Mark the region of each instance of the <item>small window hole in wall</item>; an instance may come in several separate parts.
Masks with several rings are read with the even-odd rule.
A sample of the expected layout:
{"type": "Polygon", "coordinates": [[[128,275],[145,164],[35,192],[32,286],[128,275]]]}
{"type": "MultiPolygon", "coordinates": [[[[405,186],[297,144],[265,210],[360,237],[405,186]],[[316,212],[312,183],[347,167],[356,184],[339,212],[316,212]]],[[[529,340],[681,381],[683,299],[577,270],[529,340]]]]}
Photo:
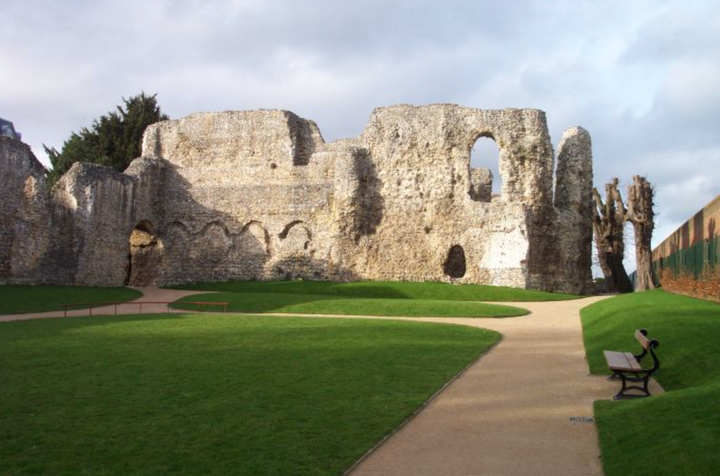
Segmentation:
{"type": "Polygon", "coordinates": [[[453,245],[450,249],[443,265],[444,274],[454,279],[463,277],[466,272],[466,259],[464,249],[459,245],[453,245]]]}
{"type": "Polygon", "coordinates": [[[492,176],[492,196],[495,197],[501,195],[502,185],[502,179],[499,172],[500,151],[493,137],[488,134],[484,134],[477,138],[471,150],[471,154],[470,165],[471,169],[483,168],[491,170],[492,176]]]}

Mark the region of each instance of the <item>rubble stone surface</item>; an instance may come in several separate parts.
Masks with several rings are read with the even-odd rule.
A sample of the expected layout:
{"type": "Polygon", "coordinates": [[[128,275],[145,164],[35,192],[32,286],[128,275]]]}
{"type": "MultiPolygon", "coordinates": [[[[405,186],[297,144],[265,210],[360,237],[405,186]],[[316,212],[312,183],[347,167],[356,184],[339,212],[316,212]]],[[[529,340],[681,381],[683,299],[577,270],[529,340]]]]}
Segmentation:
{"type": "Polygon", "coordinates": [[[22,283],[43,281],[43,275],[40,271],[49,246],[49,206],[44,168],[32,153],[28,146],[16,139],[0,135],[0,284],[11,282],[22,283]]]}
{"type": "Polygon", "coordinates": [[[0,282],[49,282],[100,285],[160,285],[234,279],[424,280],[490,284],[568,292],[590,291],[592,161],[590,135],[580,127],[568,130],[561,143],[557,163],[557,185],[553,185],[554,157],[544,112],[532,109],[480,110],[449,104],[422,106],[400,105],[375,109],[361,137],[325,143],[316,124],[287,111],[267,110],[202,113],[151,125],[145,132],[142,154],[123,174],[99,165],[75,164],[49,193],[34,158],[25,144],[5,138],[0,145],[4,205],[0,221],[0,282]],[[500,150],[501,195],[493,196],[490,170],[470,167],[470,149],[479,136],[493,139],[500,150]]]}

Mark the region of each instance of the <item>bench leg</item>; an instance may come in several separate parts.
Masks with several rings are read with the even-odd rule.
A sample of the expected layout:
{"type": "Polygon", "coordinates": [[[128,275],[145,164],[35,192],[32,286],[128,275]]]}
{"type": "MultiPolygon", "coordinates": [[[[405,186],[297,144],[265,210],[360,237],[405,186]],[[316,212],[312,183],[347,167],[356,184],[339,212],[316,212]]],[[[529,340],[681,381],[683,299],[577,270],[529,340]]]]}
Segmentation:
{"type": "Polygon", "coordinates": [[[621,372],[619,373],[615,373],[621,378],[622,386],[618,394],[614,396],[614,400],[637,398],[643,398],[651,396],[649,389],[649,381],[650,375],[641,378],[637,373],[635,377],[631,377],[626,374],[621,372]],[[626,393],[630,390],[637,390],[644,393],[640,395],[626,393]],[[643,386],[642,387],[635,385],[628,385],[628,382],[642,382],[643,386]]]}

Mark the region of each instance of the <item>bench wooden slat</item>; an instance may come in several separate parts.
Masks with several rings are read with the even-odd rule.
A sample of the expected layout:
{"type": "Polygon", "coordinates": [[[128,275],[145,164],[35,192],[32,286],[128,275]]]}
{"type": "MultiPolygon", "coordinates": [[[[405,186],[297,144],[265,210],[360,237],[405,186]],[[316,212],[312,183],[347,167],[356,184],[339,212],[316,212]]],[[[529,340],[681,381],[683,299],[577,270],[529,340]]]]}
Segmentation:
{"type": "Polygon", "coordinates": [[[608,351],[604,351],[604,353],[608,366],[611,370],[634,371],[642,370],[642,368],[631,353],[608,351]]]}
{"type": "Polygon", "coordinates": [[[633,370],[643,370],[642,366],[638,363],[633,354],[629,352],[625,353],[624,353],[629,365],[631,366],[633,370]]]}
{"type": "Polygon", "coordinates": [[[612,369],[618,369],[620,368],[625,369],[629,367],[628,364],[627,359],[624,354],[625,353],[610,351],[605,351],[604,354],[609,367],[612,369]]]}
{"type": "Polygon", "coordinates": [[[640,330],[636,330],[635,333],[635,337],[642,347],[646,350],[648,349],[650,342],[650,341],[640,330]]]}

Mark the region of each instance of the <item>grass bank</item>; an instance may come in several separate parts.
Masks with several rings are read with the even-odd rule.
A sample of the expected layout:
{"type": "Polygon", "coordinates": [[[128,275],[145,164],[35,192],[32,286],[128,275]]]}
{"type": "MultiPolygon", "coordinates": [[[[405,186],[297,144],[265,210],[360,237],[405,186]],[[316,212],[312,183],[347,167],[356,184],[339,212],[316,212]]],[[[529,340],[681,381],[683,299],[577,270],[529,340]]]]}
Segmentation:
{"type": "Polygon", "coordinates": [[[528,290],[497,286],[471,285],[454,285],[446,283],[432,282],[417,283],[407,282],[364,281],[347,283],[340,283],[325,281],[229,281],[216,283],[198,283],[173,287],[175,289],[200,290],[235,293],[261,293],[315,295],[355,298],[405,299],[430,300],[469,301],[514,302],[550,301],[576,299],[580,297],[575,295],[528,290]]]}
{"type": "MultiPolygon", "coordinates": [[[[55,286],[47,285],[28,286],[24,285],[2,285],[0,289],[0,314],[15,314],[63,310],[62,304],[96,302],[126,302],[140,298],[143,294],[130,288],[118,287],[55,286]]],[[[84,306],[77,306],[76,310],[84,306]]]]}
{"type": "Polygon", "coordinates": [[[639,351],[638,345],[632,335],[635,328],[644,328],[661,343],[657,351],[662,368],[655,376],[667,393],[649,398],[630,401],[596,401],[595,410],[602,453],[603,466],[606,476],[651,475],[717,475],[720,464],[720,374],[720,308],[718,304],[672,294],[658,290],[620,296],[591,305],[581,311],[587,356],[591,371],[600,374],[608,373],[602,350],[639,351]]]}
{"type": "Polygon", "coordinates": [[[418,408],[428,397],[500,338],[496,332],[458,326],[392,321],[255,317],[220,315],[160,315],[148,316],[90,317],[0,323],[0,475],[54,474],[152,475],[161,474],[192,475],[338,475],[418,408]]]}
{"type": "Polygon", "coordinates": [[[183,302],[201,301],[206,302],[229,302],[228,311],[251,313],[265,313],[330,314],[380,316],[434,317],[513,317],[527,314],[528,310],[516,307],[475,302],[436,300],[376,298],[345,298],[337,296],[314,294],[313,295],[251,292],[223,292],[188,296],[173,303],[172,307],[180,309],[197,309],[194,305],[183,304],[183,302]]]}

